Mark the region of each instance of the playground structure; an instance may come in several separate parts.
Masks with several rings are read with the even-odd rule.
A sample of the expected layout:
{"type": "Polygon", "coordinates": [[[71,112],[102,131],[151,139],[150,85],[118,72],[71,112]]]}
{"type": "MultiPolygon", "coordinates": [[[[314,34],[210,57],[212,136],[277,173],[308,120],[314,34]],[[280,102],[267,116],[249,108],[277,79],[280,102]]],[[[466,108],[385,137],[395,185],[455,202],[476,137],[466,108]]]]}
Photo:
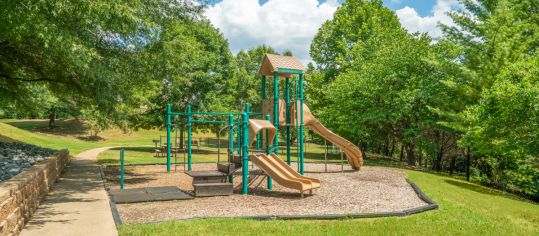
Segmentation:
{"type": "Polygon", "coordinates": [[[312,190],[320,187],[320,180],[304,177],[304,148],[305,142],[304,131],[305,127],[320,135],[337,146],[346,154],[348,161],[354,170],[359,170],[363,163],[361,150],[350,142],[327,129],[313,116],[309,109],[304,103],[304,67],[296,57],[266,54],[261,64],[259,72],[261,76],[261,112],[252,112],[249,104],[245,104],[245,110],[241,112],[193,112],[189,103],[185,112],[172,111],[171,104],[167,104],[167,117],[166,121],[167,133],[166,151],[167,161],[167,172],[171,171],[171,142],[172,116],[185,116],[185,122],[178,125],[185,125],[187,130],[187,174],[193,177],[193,185],[196,196],[228,195],[232,193],[232,176],[237,169],[241,168],[242,178],[242,194],[248,194],[249,174],[249,160],[262,169],[267,176],[267,188],[271,190],[273,180],[285,187],[298,190],[302,197],[307,190],[312,194],[312,190]],[[192,126],[198,123],[210,123],[223,125],[229,131],[228,140],[227,162],[218,163],[218,171],[192,171],[192,126]],[[286,134],[286,163],[277,156],[279,149],[279,130],[284,127],[286,134]],[[291,162],[292,128],[296,128],[297,162],[297,171],[290,167],[291,162]],[[273,91],[270,99],[266,90],[267,80],[269,76],[273,77],[273,91]],[[285,78],[285,91],[281,98],[279,91],[279,78],[285,78]],[[199,117],[213,117],[213,119],[196,119],[199,117]],[[227,120],[222,119],[227,116],[227,120]]]}

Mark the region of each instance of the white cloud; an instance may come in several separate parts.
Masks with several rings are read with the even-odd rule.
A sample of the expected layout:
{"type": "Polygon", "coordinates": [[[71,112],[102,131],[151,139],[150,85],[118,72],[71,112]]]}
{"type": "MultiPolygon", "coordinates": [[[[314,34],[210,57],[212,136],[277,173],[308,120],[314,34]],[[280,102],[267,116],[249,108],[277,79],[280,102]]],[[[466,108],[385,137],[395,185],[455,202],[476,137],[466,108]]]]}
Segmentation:
{"type": "Polygon", "coordinates": [[[249,49],[261,44],[269,45],[279,51],[289,49],[305,63],[311,60],[308,52],[312,40],[322,23],[327,20],[331,19],[334,12],[340,4],[335,0],[328,0],[321,4],[316,0],[271,0],[262,5],[260,5],[258,0],[224,0],[221,2],[208,8],[205,13],[206,17],[211,21],[213,25],[220,29],[229,41],[232,50],[235,54],[241,49],[249,49]]]}
{"type": "Polygon", "coordinates": [[[397,16],[398,16],[401,23],[409,32],[415,32],[428,33],[432,37],[437,38],[442,36],[442,32],[438,25],[440,23],[449,25],[453,24],[452,20],[446,13],[455,8],[459,8],[459,4],[457,0],[437,0],[436,4],[431,11],[433,15],[423,17],[419,15],[415,9],[407,6],[403,8],[396,11],[397,16]]]}

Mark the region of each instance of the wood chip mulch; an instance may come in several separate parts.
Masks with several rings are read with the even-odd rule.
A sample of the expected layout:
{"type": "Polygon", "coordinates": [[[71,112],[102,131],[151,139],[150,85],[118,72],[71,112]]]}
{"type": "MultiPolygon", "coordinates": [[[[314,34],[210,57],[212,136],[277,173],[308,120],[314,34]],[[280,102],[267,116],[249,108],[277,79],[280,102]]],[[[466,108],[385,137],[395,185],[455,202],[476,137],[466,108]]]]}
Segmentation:
{"type": "MultiPolygon", "coordinates": [[[[342,174],[340,164],[328,164],[327,168],[330,173],[322,173],[326,170],[324,164],[305,163],[306,176],[317,178],[321,180],[321,188],[314,191],[312,195],[301,198],[298,191],[282,187],[274,181],[273,190],[266,190],[266,178],[258,168],[249,165],[251,172],[249,195],[241,195],[241,170],[234,176],[235,194],[230,196],[206,197],[201,197],[190,200],[169,201],[126,204],[116,204],[124,224],[140,223],[200,217],[226,217],[272,215],[310,215],[333,214],[371,213],[399,211],[426,205],[417,195],[406,180],[406,174],[400,170],[381,167],[364,167],[359,171],[353,171],[349,166],[345,166],[342,174]]],[[[145,166],[128,167],[126,173],[125,188],[131,188],[155,186],[176,186],[188,192],[192,192],[191,177],[181,172],[184,166],[178,166],[177,172],[166,173],[166,167],[161,165],[145,166]]],[[[118,188],[118,171],[108,168],[106,172],[112,189],[118,188]]],[[[193,170],[216,170],[216,164],[193,164],[193,170]]]]}

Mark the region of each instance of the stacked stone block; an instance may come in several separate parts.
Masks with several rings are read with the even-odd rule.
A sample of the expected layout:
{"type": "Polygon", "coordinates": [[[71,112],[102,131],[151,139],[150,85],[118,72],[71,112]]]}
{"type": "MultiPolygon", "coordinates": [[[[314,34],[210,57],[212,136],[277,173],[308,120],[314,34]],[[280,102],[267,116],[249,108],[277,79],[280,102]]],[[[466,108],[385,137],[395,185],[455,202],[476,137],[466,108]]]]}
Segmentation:
{"type": "Polygon", "coordinates": [[[65,149],[50,157],[37,163],[33,166],[10,179],[4,182],[0,183],[0,236],[11,235],[18,235],[24,225],[32,216],[38,207],[39,203],[52,187],[61,174],[63,169],[69,161],[69,152],[65,149]]]}

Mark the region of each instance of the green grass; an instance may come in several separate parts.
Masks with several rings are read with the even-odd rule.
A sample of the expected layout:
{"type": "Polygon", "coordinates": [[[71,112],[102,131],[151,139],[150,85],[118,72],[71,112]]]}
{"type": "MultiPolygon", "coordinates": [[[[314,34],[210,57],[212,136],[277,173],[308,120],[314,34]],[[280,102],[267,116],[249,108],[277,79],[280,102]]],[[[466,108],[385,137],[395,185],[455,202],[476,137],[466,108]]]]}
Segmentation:
{"type": "Polygon", "coordinates": [[[317,221],[311,220],[301,220],[285,221],[281,220],[267,221],[228,219],[194,220],[186,221],[172,221],[152,224],[124,225],[119,228],[120,235],[539,235],[539,206],[535,204],[505,193],[444,176],[414,171],[406,170],[411,180],[419,185],[425,193],[440,204],[440,209],[405,217],[346,220],[317,221]]]}
{"type": "MultiPolygon", "coordinates": [[[[166,163],[166,157],[155,157],[154,154],[155,147],[127,147],[125,150],[125,163],[130,164],[135,164],[162,163],[166,163]]],[[[217,154],[218,150],[215,138],[201,137],[196,140],[202,140],[202,145],[199,147],[193,147],[192,152],[192,158],[193,162],[218,162],[218,156],[217,154]]],[[[305,160],[309,162],[320,162],[324,161],[324,149],[323,145],[313,144],[308,144],[306,149],[305,160]]],[[[119,148],[116,148],[102,152],[98,156],[98,161],[102,164],[119,164],[119,148]]],[[[335,162],[340,163],[340,154],[333,152],[328,152],[328,162],[335,162]]],[[[225,139],[223,139],[222,142],[221,153],[220,157],[222,161],[227,159],[225,139]]],[[[297,154],[294,147],[291,153],[291,158],[293,162],[297,159],[297,154]]],[[[177,162],[184,162],[184,154],[180,152],[177,156],[177,162]]],[[[279,157],[286,161],[286,154],[281,153],[279,157]]],[[[346,157],[344,157],[344,163],[347,164],[346,157]]],[[[174,163],[174,156],[172,159],[174,163]]]]}
{"type": "MultiPolygon", "coordinates": [[[[440,209],[405,217],[350,220],[318,221],[307,220],[287,221],[278,220],[272,221],[229,219],[174,221],[150,224],[120,226],[119,231],[121,235],[289,235],[539,235],[539,205],[519,198],[510,194],[484,187],[446,176],[410,170],[405,170],[411,180],[419,185],[425,193],[440,204],[440,209]]],[[[19,141],[56,149],[68,148],[73,154],[92,148],[107,146],[128,145],[126,161],[130,163],[164,162],[165,158],[152,158],[153,147],[143,147],[143,145],[152,145],[151,139],[156,139],[165,132],[157,130],[143,130],[126,134],[118,130],[108,130],[101,134],[102,140],[92,141],[88,139],[85,129],[76,121],[61,121],[57,124],[63,128],[52,130],[48,130],[46,121],[25,121],[5,120],[0,123],[0,140],[19,141]]],[[[207,153],[216,149],[212,146],[194,150],[194,161],[207,161],[216,160],[216,155],[207,153]]],[[[306,158],[316,161],[323,160],[323,150],[321,146],[308,146],[306,158]]],[[[110,150],[99,156],[102,163],[117,163],[118,150],[110,150]]],[[[397,162],[379,158],[365,161],[367,165],[376,165],[395,166],[397,162]]],[[[340,160],[340,155],[329,156],[333,160],[340,160]]],[[[200,137],[211,137],[211,135],[205,134],[200,137]]]]}
{"type": "Polygon", "coordinates": [[[14,141],[23,142],[49,148],[58,149],[69,149],[70,153],[74,155],[89,149],[108,146],[117,146],[128,145],[135,146],[152,145],[152,139],[159,139],[159,135],[164,135],[164,132],[157,130],[140,130],[135,132],[125,133],[123,131],[115,129],[105,131],[99,134],[100,139],[94,140],[88,135],[84,126],[78,120],[56,121],[57,128],[51,130],[48,127],[48,122],[45,120],[0,120],[0,137],[14,141]]]}

